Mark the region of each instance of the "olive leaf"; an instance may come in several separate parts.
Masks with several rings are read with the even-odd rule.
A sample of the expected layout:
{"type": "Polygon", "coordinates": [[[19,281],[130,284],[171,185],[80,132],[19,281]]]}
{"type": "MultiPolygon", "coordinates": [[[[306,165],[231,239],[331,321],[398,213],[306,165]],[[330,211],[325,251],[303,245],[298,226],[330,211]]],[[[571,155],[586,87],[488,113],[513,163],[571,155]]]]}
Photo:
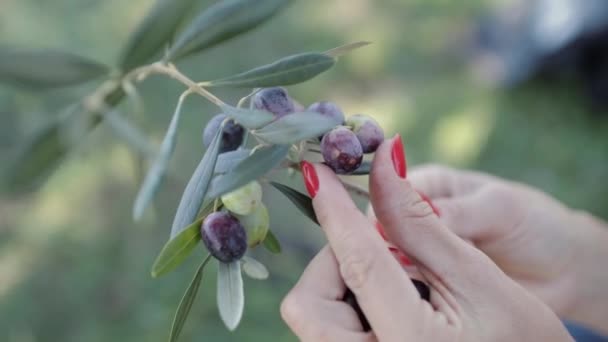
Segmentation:
{"type": "Polygon", "coordinates": [[[244,256],[241,261],[242,268],[243,272],[251,278],[259,280],[263,280],[268,279],[269,273],[266,267],[260,262],[253,258],[248,256],[244,256]]]}
{"type": "Polygon", "coordinates": [[[219,197],[248,183],[261,177],[277,165],[286,157],[289,147],[287,146],[275,145],[277,146],[268,146],[257,149],[254,153],[237,165],[231,172],[221,175],[216,175],[210,185],[206,197],[208,201],[219,197]]]}
{"type": "Polygon", "coordinates": [[[293,0],[223,0],[209,7],[194,18],[192,22],[176,39],[175,43],[167,53],[166,60],[173,60],[206,49],[250,30],[256,27],[269,19],[276,14],[283,8],[293,0]]]}
{"type": "Polygon", "coordinates": [[[189,313],[193,303],[197,295],[202,279],[203,272],[205,267],[211,258],[211,255],[208,255],[198,268],[192,280],[182,298],[178,306],[172,325],[169,338],[169,342],[175,342],[177,340],[189,313]]]}
{"type": "Polygon", "coordinates": [[[149,61],[155,55],[163,50],[175,33],[184,18],[196,2],[196,0],[158,0],[148,12],[144,18],[131,35],[122,53],[118,64],[122,71],[126,72],[149,61]]]}
{"type": "Polygon", "coordinates": [[[133,208],[133,219],[137,221],[141,218],[145,209],[154,197],[160,186],[168,168],[170,159],[173,154],[177,140],[177,131],[178,125],[181,115],[182,107],[185,97],[183,95],[179,100],[164,138],[161,144],[159,153],[148,171],[137,195],[133,208]]]}
{"type": "Polygon", "coordinates": [[[196,246],[201,239],[200,227],[204,218],[201,217],[170,240],[168,242],[163,248],[153,265],[151,273],[152,277],[157,278],[169,272],[182,263],[196,246]]]}
{"type": "Polygon", "coordinates": [[[270,184],[278,190],[292,202],[301,212],[318,225],[319,224],[313,207],[312,200],[310,197],[286,185],[271,181],[270,184]]]}
{"type": "Polygon", "coordinates": [[[135,126],[122,116],[117,111],[113,110],[104,114],[104,119],[108,125],[119,138],[121,138],[139,153],[146,158],[151,159],[156,156],[156,151],[152,148],[150,143],[144,134],[135,126]]]}
{"type": "MultiPolygon", "coordinates": [[[[101,122],[103,118],[101,113],[93,112],[88,112],[80,106],[76,107],[53,119],[28,137],[21,145],[12,158],[6,170],[1,177],[6,190],[13,192],[29,191],[44,183],[64,159],[71,149],[101,122]],[[65,132],[74,132],[68,139],[65,132]]],[[[118,85],[105,96],[105,103],[111,107],[117,105],[124,97],[124,90],[118,85]]]]}
{"type": "Polygon", "coordinates": [[[244,308],[244,292],[243,283],[240,265],[240,261],[237,260],[230,263],[219,262],[217,282],[217,302],[220,316],[228,329],[232,331],[237,327],[241,319],[244,308]]]}
{"type": "Polygon", "coordinates": [[[12,47],[2,47],[0,50],[0,82],[6,82],[12,84],[29,88],[51,88],[74,85],[95,79],[108,73],[109,69],[105,66],[95,61],[72,53],[55,50],[43,49],[31,49],[12,47]]]}
{"type": "Polygon", "coordinates": [[[248,88],[292,85],[306,81],[331,68],[336,62],[335,58],[321,53],[304,53],[286,57],[269,64],[232,76],[204,83],[208,87],[244,87],[248,88]]]}
{"type": "Polygon", "coordinates": [[[360,42],[356,42],[343,45],[329,50],[325,52],[326,55],[334,57],[338,57],[350,52],[354,50],[368,45],[372,43],[371,42],[363,41],[358,41],[360,42]]]}
{"type": "Polygon", "coordinates": [[[248,157],[251,153],[251,149],[239,149],[234,151],[225,152],[219,155],[216,164],[214,172],[216,174],[221,174],[226,173],[231,171],[240,163],[248,157]]]}
{"type": "Polygon", "coordinates": [[[59,118],[50,122],[33,135],[24,145],[10,163],[3,177],[6,189],[12,192],[24,191],[31,190],[45,180],[67,153],[71,145],[64,136],[61,127],[66,120],[59,118]]]}
{"type": "Polygon", "coordinates": [[[151,272],[152,277],[156,278],[172,271],[186,259],[201,239],[200,229],[204,218],[214,210],[214,203],[212,202],[204,206],[200,213],[199,218],[166,243],[153,264],[151,272]]]}
{"type": "Polygon", "coordinates": [[[276,254],[280,254],[282,250],[281,246],[279,241],[273,233],[269,230],[263,242],[265,248],[272,253],[276,254]]]}
{"type": "Polygon", "coordinates": [[[299,112],[286,115],[260,129],[253,131],[252,134],[266,142],[274,144],[290,144],[311,138],[320,136],[340,124],[331,118],[315,112],[299,112]]]}
{"type": "Polygon", "coordinates": [[[221,108],[224,114],[225,114],[236,121],[241,125],[247,128],[253,129],[261,127],[269,123],[274,120],[274,116],[272,113],[265,111],[250,109],[237,108],[229,105],[222,105],[221,108]]]}
{"type": "Polygon", "coordinates": [[[221,126],[193,174],[184,191],[177,209],[172,226],[171,233],[171,237],[175,236],[189,224],[194,221],[199,210],[204,200],[213,175],[221,143],[222,130],[221,126]]]}
{"type": "Polygon", "coordinates": [[[371,169],[371,165],[372,165],[371,161],[363,161],[359,167],[354,171],[348,174],[351,175],[367,175],[370,173],[371,169]]]}

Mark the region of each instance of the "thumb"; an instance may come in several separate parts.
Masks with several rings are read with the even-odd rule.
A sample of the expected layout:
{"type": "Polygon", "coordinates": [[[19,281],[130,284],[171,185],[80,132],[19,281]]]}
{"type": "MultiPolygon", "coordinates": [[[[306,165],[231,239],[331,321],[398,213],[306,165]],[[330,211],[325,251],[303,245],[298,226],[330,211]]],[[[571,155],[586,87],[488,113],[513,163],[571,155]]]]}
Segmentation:
{"type": "Polygon", "coordinates": [[[378,219],[383,225],[387,234],[392,242],[426,268],[448,281],[461,271],[463,266],[470,265],[479,252],[462,240],[443,225],[429,204],[421,198],[418,193],[405,178],[405,160],[401,138],[398,136],[382,144],[376,152],[370,176],[370,198],[375,213],[378,219]]]}

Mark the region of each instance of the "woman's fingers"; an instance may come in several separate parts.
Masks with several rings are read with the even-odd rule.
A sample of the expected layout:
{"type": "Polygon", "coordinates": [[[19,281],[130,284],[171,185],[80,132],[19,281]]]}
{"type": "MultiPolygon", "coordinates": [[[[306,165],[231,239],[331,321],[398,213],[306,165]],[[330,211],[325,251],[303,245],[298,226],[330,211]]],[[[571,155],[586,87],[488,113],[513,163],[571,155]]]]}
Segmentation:
{"type": "Polygon", "coordinates": [[[370,189],[371,199],[375,214],[384,227],[387,234],[392,242],[425,267],[440,276],[439,278],[447,282],[451,280],[461,280],[467,277],[462,275],[463,268],[475,263],[476,257],[480,253],[446,228],[439,220],[428,203],[423,200],[407,180],[403,178],[404,173],[398,168],[406,163],[400,159],[404,159],[402,143],[399,136],[382,144],[376,152],[370,177],[370,189]]]}
{"type": "Polygon", "coordinates": [[[427,195],[432,199],[444,197],[451,197],[469,194],[474,191],[482,185],[492,179],[492,177],[484,174],[468,171],[454,169],[438,165],[423,165],[412,169],[407,178],[416,189],[427,195]]]}
{"type": "Polygon", "coordinates": [[[357,341],[369,341],[371,335],[364,333],[359,319],[355,311],[346,303],[342,301],[346,288],[339,274],[339,267],[331,249],[327,245],[314,258],[303,273],[299,281],[282,302],[281,309],[281,316],[299,338],[306,341],[314,341],[325,340],[330,341],[347,338],[357,341]]]}
{"type": "Polygon", "coordinates": [[[339,266],[335,257],[330,247],[326,245],[313,259],[309,264],[303,273],[299,281],[291,292],[298,291],[307,293],[323,299],[332,300],[340,300],[346,291],[346,287],[339,273],[339,266]]]}
{"type": "Polygon", "coordinates": [[[352,290],[372,327],[377,333],[379,338],[395,338],[396,334],[415,312],[412,308],[421,303],[419,296],[407,275],[393,257],[379,235],[369,227],[370,221],[359,211],[335,174],[328,167],[303,162],[302,169],[307,189],[313,199],[313,204],[317,217],[327,236],[331,248],[337,259],[342,277],[348,287],[352,290]],[[386,317],[387,308],[391,308],[392,313],[391,317],[386,317]]]}

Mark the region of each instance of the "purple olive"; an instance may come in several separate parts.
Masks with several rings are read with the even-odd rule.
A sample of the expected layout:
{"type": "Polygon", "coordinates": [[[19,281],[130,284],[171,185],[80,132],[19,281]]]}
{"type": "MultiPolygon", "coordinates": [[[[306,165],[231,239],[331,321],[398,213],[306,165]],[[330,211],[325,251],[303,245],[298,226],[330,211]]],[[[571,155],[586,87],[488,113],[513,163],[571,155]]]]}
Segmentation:
{"type": "MultiPolygon", "coordinates": [[[[243,127],[232,120],[229,120],[224,126],[221,139],[220,153],[236,150],[241,144],[243,140],[245,131],[243,127]]],[[[228,117],[224,114],[218,114],[209,120],[203,132],[203,140],[204,146],[208,148],[220,127],[221,123],[228,117]]]]}
{"type": "Polygon", "coordinates": [[[377,122],[371,117],[361,114],[357,114],[347,118],[346,125],[350,127],[357,137],[362,147],[363,153],[372,153],[376,151],[379,146],[384,140],[384,134],[383,130],[377,122]]]}
{"type": "Polygon", "coordinates": [[[253,98],[253,108],[260,110],[264,110],[273,113],[276,117],[280,117],[295,112],[295,105],[285,89],[281,87],[274,87],[272,88],[265,88],[256,93],[253,98]]]}
{"type": "Polygon", "coordinates": [[[336,125],[343,125],[345,118],[343,113],[339,106],[332,102],[326,101],[321,101],[312,104],[308,107],[307,111],[316,112],[322,114],[322,115],[332,119],[336,122],[336,125]]]}
{"type": "Polygon", "coordinates": [[[363,153],[361,145],[355,134],[346,127],[340,126],[325,134],[322,139],[320,147],[325,163],[338,174],[347,174],[356,170],[361,164],[363,156],[363,153]]]}
{"type": "Polygon", "coordinates": [[[242,258],[247,248],[247,238],[245,229],[238,219],[227,212],[216,212],[207,216],[204,220],[201,226],[201,233],[203,242],[211,254],[217,259],[222,262],[228,263],[242,258]]]}

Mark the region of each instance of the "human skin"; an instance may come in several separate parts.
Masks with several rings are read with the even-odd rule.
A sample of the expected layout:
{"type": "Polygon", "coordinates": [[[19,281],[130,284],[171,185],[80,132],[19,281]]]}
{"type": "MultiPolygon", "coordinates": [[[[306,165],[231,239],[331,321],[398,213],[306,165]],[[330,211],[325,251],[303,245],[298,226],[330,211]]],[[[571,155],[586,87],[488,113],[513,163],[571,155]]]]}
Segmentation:
{"type": "Polygon", "coordinates": [[[471,242],[486,254],[509,276],[546,303],[561,317],[581,323],[608,336],[608,274],[602,265],[608,261],[608,224],[582,211],[570,209],[544,193],[525,185],[480,173],[453,169],[434,164],[413,169],[408,178],[415,187],[428,195],[440,214],[440,221],[461,237],[471,242]]]}
{"type": "Polygon", "coordinates": [[[371,203],[389,238],[395,246],[407,252],[432,290],[430,303],[421,299],[407,273],[393,256],[369,219],[359,211],[335,174],[326,166],[303,163],[302,172],[318,219],[328,239],[328,245],[315,257],[281,305],[282,316],[294,333],[303,341],[512,341],[517,340],[552,341],[572,341],[556,315],[542,302],[504,274],[485,254],[456,235],[442,223],[405,178],[405,161],[401,145],[401,139],[397,137],[382,144],[376,153],[370,177],[371,203]],[[372,328],[371,332],[364,332],[354,310],[341,300],[347,287],[354,293],[372,328]]]}

